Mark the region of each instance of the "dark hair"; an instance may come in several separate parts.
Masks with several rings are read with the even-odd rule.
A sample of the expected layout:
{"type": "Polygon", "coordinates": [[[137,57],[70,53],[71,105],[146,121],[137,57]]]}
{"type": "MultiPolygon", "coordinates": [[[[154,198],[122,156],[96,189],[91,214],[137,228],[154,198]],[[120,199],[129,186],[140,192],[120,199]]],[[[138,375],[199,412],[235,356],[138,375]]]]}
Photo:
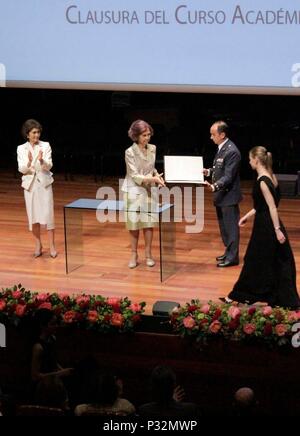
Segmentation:
{"type": "Polygon", "coordinates": [[[149,129],[152,136],[154,134],[154,130],[153,130],[152,126],[145,121],[141,120],[135,120],[131,125],[128,131],[128,135],[133,141],[137,141],[139,136],[146,130],[149,129]]]}
{"type": "Polygon", "coordinates": [[[47,327],[47,326],[52,319],[56,316],[54,312],[52,310],[44,308],[40,309],[38,309],[35,313],[34,317],[34,321],[38,329],[39,328],[47,327]]]}
{"type": "Polygon", "coordinates": [[[67,391],[62,381],[59,377],[55,376],[46,376],[38,383],[35,394],[35,401],[38,405],[51,407],[64,408],[65,405],[68,399],[67,391]]]}
{"type": "Polygon", "coordinates": [[[35,128],[42,132],[42,126],[39,122],[34,119],[29,119],[24,122],[24,123],[21,130],[21,133],[24,139],[27,139],[28,134],[31,130],[35,128]]]}
{"type": "Polygon", "coordinates": [[[219,134],[224,133],[225,133],[226,138],[227,136],[229,131],[229,127],[227,123],[225,121],[221,120],[214,122],[214,126],[215,125],[217,126],[217,130],[219,134]]]}
{"type": "Polygon", "coordinates": [[[91,393],[92,397],[92,401],[94,404],[113,405],[116,400],[118,399],[119,389],[116,382],[116,377],[111,374],[97,374],[94,386],[93,392],[91,393]]]}
{"type": "Polygon", "coordinates": [[[153,369],[151,376],[151,387],[153,398],[156,401],[162,403],[167,402],[171,400],[173,396],[173,392],[176,384],[176,378],[175,374],[172,369],[166,366],[158,366],[153,369]]]}

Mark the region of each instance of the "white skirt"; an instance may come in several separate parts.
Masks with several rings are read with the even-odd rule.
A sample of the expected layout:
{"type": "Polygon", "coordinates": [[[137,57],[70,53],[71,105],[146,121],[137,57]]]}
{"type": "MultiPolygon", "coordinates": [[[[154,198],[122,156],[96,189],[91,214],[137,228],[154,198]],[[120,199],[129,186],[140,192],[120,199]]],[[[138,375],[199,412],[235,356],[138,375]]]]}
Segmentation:
{"type": "Polygon", "coordinates": [[[24,194],[29,226],[29,230],[32,231],[32,225],[35,224],[46,225],[47,230],[51,230],[55,228],[54,221],[54,208],[53,195],[52,184],[44,188],[35,176],[35,178],[29,190],[24,190],[24,194]]]}

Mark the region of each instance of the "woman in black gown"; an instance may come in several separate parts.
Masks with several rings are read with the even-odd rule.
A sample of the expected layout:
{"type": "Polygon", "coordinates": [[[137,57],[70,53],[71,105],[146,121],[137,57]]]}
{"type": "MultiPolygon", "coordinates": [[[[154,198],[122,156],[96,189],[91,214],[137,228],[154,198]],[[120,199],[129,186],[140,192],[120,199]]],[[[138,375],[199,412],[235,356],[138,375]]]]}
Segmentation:
{"type": "Polygon", "coordinates": [[[255,147],[249,152],[250,166],[258,173],[253,189],[253,196],[254,208],[239,220],[239,226],[244,226],[251,216],[255,216],[252,233],[244,259],[244,264],[238,280],[234,286],[229,296],[221,299],[229,303],[233,300],[250,304],[260,301],[266,302],[270,305],[294,308],[300,307],[300,301],[296,287],[296,270],[294,258],[288,239],[287,233],[278,215],[279,192],[277,180],[272,171],[272,155],[263,147],[255,147]]]}

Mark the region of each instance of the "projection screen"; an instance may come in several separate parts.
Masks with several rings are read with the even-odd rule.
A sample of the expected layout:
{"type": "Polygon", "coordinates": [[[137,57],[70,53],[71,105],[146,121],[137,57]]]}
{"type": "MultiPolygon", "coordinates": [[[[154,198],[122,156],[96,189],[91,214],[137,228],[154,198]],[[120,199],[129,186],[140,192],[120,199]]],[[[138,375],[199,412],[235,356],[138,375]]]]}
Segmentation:
{"type": "Polygon", "coordinates": [[[0,0],[0,86],[127,90],[171,91],[182,92],[217,92],[291,94],[300,94],[300,3],[295,0],[245,0],[241,2],[230,0],[82,0],[0,0]]]}

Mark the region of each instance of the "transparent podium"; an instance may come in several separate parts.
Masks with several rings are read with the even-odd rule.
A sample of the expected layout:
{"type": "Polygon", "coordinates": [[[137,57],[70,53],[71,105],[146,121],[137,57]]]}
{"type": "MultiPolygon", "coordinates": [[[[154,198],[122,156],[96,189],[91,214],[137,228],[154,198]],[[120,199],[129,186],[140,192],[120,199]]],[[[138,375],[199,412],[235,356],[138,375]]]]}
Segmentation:
{"type": "MultiPolygon", "coordinates": [[[[116,217],[115,223],[123,222],[122,230],[116,231],[126,231],[124,221],[124,212],[135,212],[137,211],[124,210],[124,202],[122,201],[91,199],[79,199],[64,206],[64,221],[66,273],[68,274],[84,265],[85,261],[84,249],[83,214],[87,212],[91,213],[95,212],[95,226],[101,226],[105,221],[109,220],[110,215],[116,217]]],[[[157,207],[155,211],[151,210],[151,214],[156,216],[158,224],[159,238],[159,255],[160,277],[161,283],[176,272],[175,236],[176,237],[174,217],[174,204],[164,204],[157,207]]],[[[101,241],[97,241],[99,244],[99,251],[101,251],[101,241]]]]}

